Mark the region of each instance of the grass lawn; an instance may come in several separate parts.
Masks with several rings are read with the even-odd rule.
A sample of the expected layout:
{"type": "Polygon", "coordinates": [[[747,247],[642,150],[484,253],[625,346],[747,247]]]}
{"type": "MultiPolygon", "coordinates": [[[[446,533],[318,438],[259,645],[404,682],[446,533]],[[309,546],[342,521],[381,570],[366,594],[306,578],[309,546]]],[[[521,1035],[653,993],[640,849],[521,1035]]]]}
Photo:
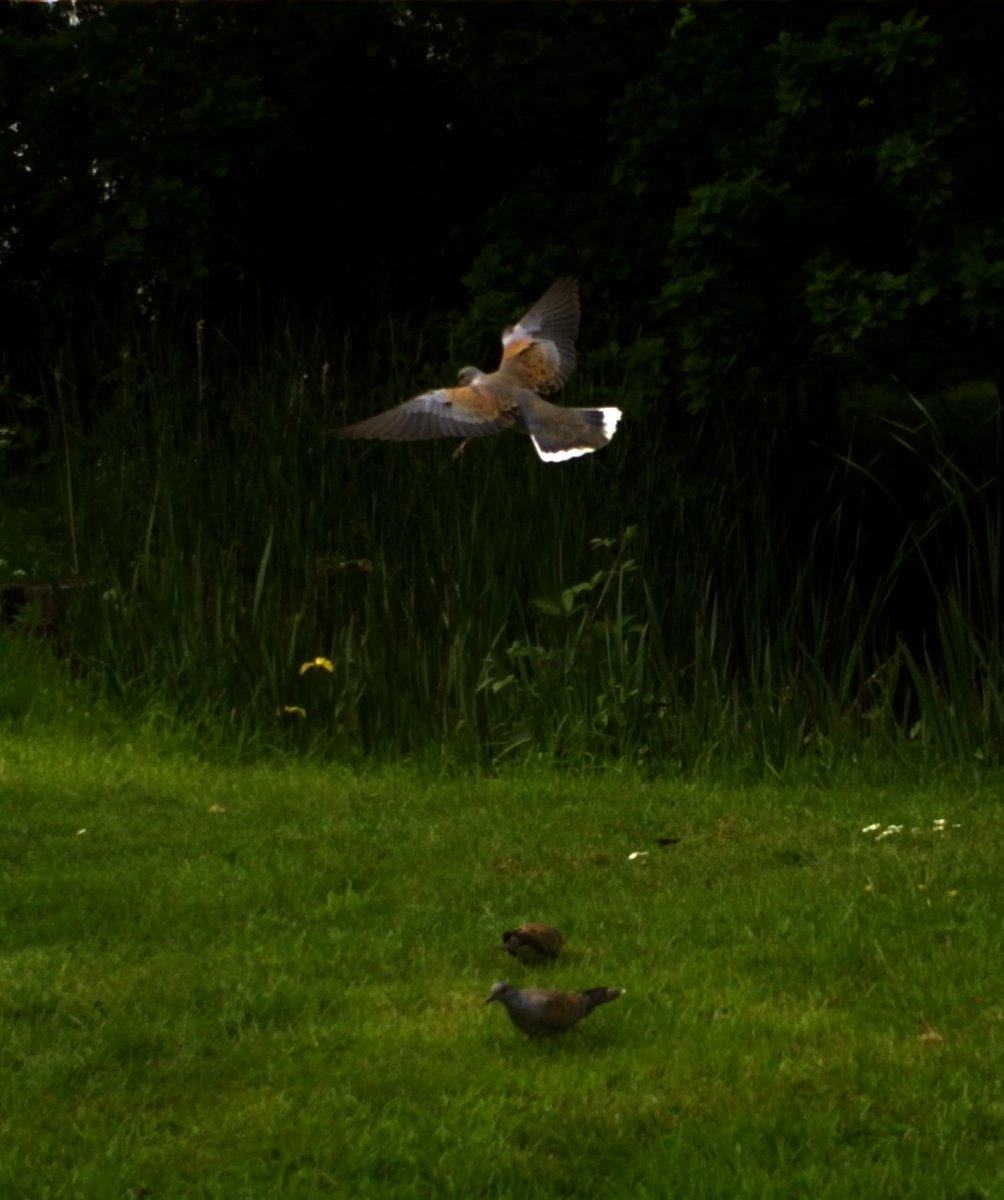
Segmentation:
{"type": "Polygon", "coordinates": [[[1004,971],[1001,964],[1001,782],[927,787],[778,784],[755,788],[645,781],[631,774],[446,778],[404,767],[361,774],[295,762],[230,769],[102,738],[68,740],[0,733],[0,854],[3,872],[0,968],[0,1196],[19,1197],[520,1196],[968,1198],[1004,1196],[1004,971]],[[528,1042],[484,996],[497,978],[560,987],[623,986],[628,992],[556,1041],[528,1042]],[[552,921],[566,934],[566,954],[551,968],[525,969],[496,948],[502,930],[524,920],[552,921]]]}

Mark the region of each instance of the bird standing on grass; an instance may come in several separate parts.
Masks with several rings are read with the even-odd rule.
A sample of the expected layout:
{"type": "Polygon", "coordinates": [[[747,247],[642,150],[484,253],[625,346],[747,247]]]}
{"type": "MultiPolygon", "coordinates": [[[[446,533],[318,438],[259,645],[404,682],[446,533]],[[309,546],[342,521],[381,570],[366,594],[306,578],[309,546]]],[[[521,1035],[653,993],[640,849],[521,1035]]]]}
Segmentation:
{"type": "Polygon", "coordinates": [[[406,441],[451,437],[468,439],[490,435],[514,426],[527,430],[542,461],[558,462],[599,450],[612,439],[622,414],[618,407],[564,408],[542,398],[559,390],[570,377],[576,359],[575,342],[580,318],[577,283],[570,279],[558,279],[516,324],[502,333],[503,359],[495,372],[484,373],[475,367],[463,367],[458,375],[458,386],[427,391],[385,412],[334,431],[341,437],[406,441]]]}
{"type": "Polygon", "coordinates": [[[485,1003],[499,1001],[504,1005],[512,1022],[530,1037],[560,1034],[570,1028],[600,1005],[620,997],[625,991],[619,988],[598,987],[579,992],[568,992],[538,988],[518,989],[505,981],[495,983],[485,1003]]]}
{"type": "Polygon", "coordinates": [[[526,923],[517,928],[503,933],[502,947],[512,956],[527,965],[534,965],[544,962],[551,962],[556,959],[564,943],[563,935],[553,926],[540,923],[526,923]]]}

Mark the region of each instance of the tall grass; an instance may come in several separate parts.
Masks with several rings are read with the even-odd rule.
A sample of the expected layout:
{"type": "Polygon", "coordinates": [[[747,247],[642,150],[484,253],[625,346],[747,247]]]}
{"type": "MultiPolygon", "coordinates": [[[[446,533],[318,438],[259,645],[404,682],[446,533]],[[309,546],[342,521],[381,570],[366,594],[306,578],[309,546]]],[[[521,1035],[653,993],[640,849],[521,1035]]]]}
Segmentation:
{"type": "Polygon", "coordinates": [[[923,430],[933,432],[932,438],[919,441],[916,428],[903,430],[898,436],[909,452],[925,459],[932,483],[932,500],[927,516],[909,531],[918,559],[937,598],[935,626],[917,648],[901,647],[901,654],[916,696],[917,719],[910,733],[945,756],[972,761],[1000,761],[1004,745],[1004,659],[1001,623],[1003,617],[1001,581],[1001,476],[980,482],[943,442],[930,412],[917,398],[911,397],[923,430]],[[935,570],[927,542],[950,542],[952,549],[947,562],[935,559],[942,571],[935,570]]]}
{"type": "MultiPolygon", "coordinates": [[[[95,396],[72,391],[73,361],[43,375],[41,391],[62,456],[44,480],[63,516],[66,568],[76,558],[91,587],[72,613],[74,659],[130,707],[155,703],[246,743],[317,746],[336,754],[427,755],[491,763],[527,755],[580,763],[630,758],[684,771],[724,764],[761,776],[808,756],[825,768],[839,755],[877,753],[975,762],[999,759],[1004,674],[998,628],[1000,526],[980,490],[930,438],[924,470],[941,495],[905,521],[876,564],[871,506],[889,489],[879,464],[823,456],[791,485],[792,457],[780,438],[725,439],[719,431],[674,442],[653,414],[668,398],[641,393],[609,355],[585,363],[563,399],[570,404],[619,401],[629,414],[614,444],[599,454],[555,468],[540,463],[524,438],[508,435],[473,443],[456,459],[450,442],[414,446],[339,442],[329,434],[339,424],[451,377],[452,365],[428,357],[444,346],[413,325],[387,322],[365,345],[353,335],[291,329],[250,349],[199,323],[179,339],[154,325],[88,367],[95,396]],[[917,603],[931,621],[906,635],[901,627],[903,586],[917,587],[917,603]],[[334,670],[299,668],[315,658],[329,659],[334,670]]],[[[916,430],[896,430],[919,459],[916,430]]]]}

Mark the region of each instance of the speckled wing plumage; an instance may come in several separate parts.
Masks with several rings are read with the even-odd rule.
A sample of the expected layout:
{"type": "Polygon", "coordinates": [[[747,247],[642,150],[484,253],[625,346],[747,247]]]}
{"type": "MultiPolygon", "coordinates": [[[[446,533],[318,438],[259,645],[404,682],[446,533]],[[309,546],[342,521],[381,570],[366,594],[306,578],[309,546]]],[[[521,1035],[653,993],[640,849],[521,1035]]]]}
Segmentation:
{"type": "Polygon", "coordinates": [[[495,984],[485,1002],[498,1001],[503,1004],[513,1024],[529,1036],[552,1036],[565,1032],[594,1010],[598,1006],[616,999],[625,993],[619,988],[597,987],[578,992],[570,992],[539,988],[517,989],[505,980],[495,984]]]}
{"type": "Polygon", "coordinates": [[[514,424],[519,418],[518,406],[505,407],[493,402],[472,386],[438,389],[424,393],[381,414],[342,428],[337,431],[340,437],[404,441],[424,440],[447,437],[475,438],[494,434],[514,424]]]}
{"type": "Polygon", "coordinates": [[[549,395],[560,389],[572,374],[576,359],[575,341],[578,333],[580,314],[577,282],[570,279],[558,279],[523,317],[503,333],[503,360],[497,373],[540,395],[549,395]]]}
{"type": "Polygon", "coordinates": [[[573,279],[558,279],[521,319],[502,334],[502,360],[496,372],[484,373],[474,367],[461,370],[458,387],[430,390],[385,412],[334,431],[341,437],[407,441],[446,437],[477,438],[518,425],[529,433],[540,459],[555,463],[593,452],[609,444],[622,414],[614,407],[589,409],[565,408],[543,399],[563,386],[574,369],[579,318],[578,287],[573,279]]]}
{"type": "Polygon", "coordinates": [[[557,958],[564,943],[563,935],[553,926],[540,923],[525,923],[518,928],[503,932],[502,946],[509,954],[528,965],[553,961],[557,958]]]}

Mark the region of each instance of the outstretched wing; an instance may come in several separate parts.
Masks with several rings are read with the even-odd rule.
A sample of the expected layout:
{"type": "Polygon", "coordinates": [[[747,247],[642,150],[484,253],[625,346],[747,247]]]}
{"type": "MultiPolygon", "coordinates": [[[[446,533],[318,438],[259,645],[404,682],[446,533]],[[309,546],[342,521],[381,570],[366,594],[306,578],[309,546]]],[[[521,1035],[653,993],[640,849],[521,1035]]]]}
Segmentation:
{"type": "Polygon", "coordinates": [[[337,437],[366,438],[397,441],[409,441],[451,437],[472,438],[493,434],[513,424],[519,412],[503,411],[475,388],[470,386],[438,389],[424,393],[383,413],[336,430],[337,437]]]}
{"type": "Polygon", "coordinates": [[[516,324],[505,331],[502,337],[503,357],[498,374],[541,395],[555,392],[568,380],[574,368],[576,356],[575,345],[580,316],[577,282],[571,279],[558,279],[516,324]]]}

